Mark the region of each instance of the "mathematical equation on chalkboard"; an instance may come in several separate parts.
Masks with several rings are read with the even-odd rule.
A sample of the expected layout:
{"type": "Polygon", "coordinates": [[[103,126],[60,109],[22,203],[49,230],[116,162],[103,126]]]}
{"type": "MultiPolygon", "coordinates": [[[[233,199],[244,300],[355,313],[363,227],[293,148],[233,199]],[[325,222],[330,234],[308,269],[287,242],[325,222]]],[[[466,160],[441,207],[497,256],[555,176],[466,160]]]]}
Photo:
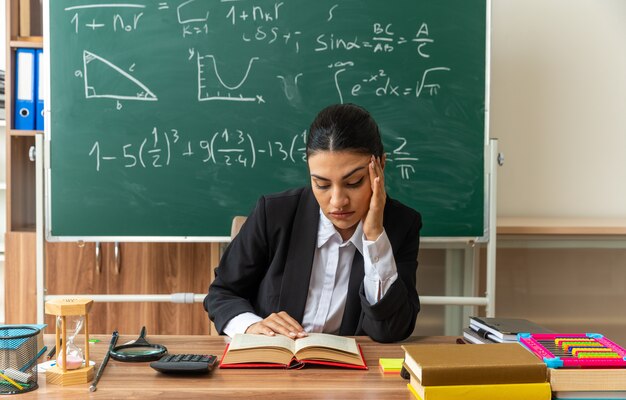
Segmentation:
{"type": "Polygon", "coordinates": [[[306,153],[312,121],[327,105],[352,103],[366,108],[378,124],[386,155],[385,172],[387,190],[394,198],[424,214],[426,237],[472,237],[484,235],[488,129],[489,31],[489,0],[150,0],[48,0],[46,4],[46,55],[47,118],[44,139],[50,236],[63,238],[98,237],[117,239],[131,237],[219,237],[229,231],[233,215],[246,215],[261,193],[272,193],[303,184],[308,171],[306,153]]]}
{"type": "MultiPolygon", "coordinates": [[[[211,19],[227,21],[244,43],[253,41],[288,46],[297,53],[301,50],[300,39],[303,32],[297,29],[287,29],[281,26],[282,19],[281,8],[290,6],[284,2],[275,2],[269,6],[244,4],[226,5],[218,9],[214,3],[203,0],[186,0],[176,6],[176,20],[181,29],[180,34],[184,38],[196,35],[212,35],[210,27],[211,19]],[[249,30],[241,32],[235,29],[241,25],[249,25],[249,30]]],[[[97,3],[71,6],[64,8],[70,17],[70,22],[76,35],[84,31],[98,31],[124,34],[140,30],[145,13],[150,11],[169,12],[174,10],[169,1],[149,4],[107,4],[97,3]],[[90,15],[89,11],[107,8],[113,11],[106,17],[90,15]]],[[[382,52],[392,52],[398,47],[409,45],[422,57],[429,58],[426,47],[435,41],[429,35],[428,23],[423,22],[409,35],[402,35],[394,32],[393,23],[374,22],[371,28],[371,35],[364,39],[336,36],[332,33],[322,33],[316,36],[313,45],[313,51],[354,50],[363,49],[373,53],[382,52]]],[[[328,8],[328,13],[325,22],[330,22],[335,18],[335,14],[342,14],[341,4],[334,4],[328,8]]]]}
{"type": "MultiPolygon", "coordinates": [[[[436,35],[431,33],[428,21],[419,22],[407,32],[397,32],[392,21],[372,21],[360,33],[331,32],[309,32],[302,28],[291,28],[283,10],[294,5],[284,2],[275,2],[269,6],[227,2],[218,3],[201,0],[188,0],[181,2],[168,1],[151,3],[103,4],[94,3],[65,7],[64,11],[75,35],[94,34],[110,35],[121,40],[126,36],[150,28],[146,16],[152,13],[169,15],[167,21],[180,27],[181,46],[187,46],[184,53],[171,55],[195,64],[197,79],[196,87],[189,90],[189,101],[249,102],[261,105],[278,100],[250,87],[254,80],[252,76],[263,62],[262,54],[252,52],[242,64],[225,66],[219,63],[220,56],[199,47],[198,40],[187,42],[191,38],[198,36],[222,36],[228,32],[243,44],[251,42],[266,46],[269,51],[276,46],[283,46],[295,54],[329,54],[336,59],[328,64],[328,80],[334,86],[337,102],[343,103],[349,98],[355,102],[364,97],[420,98],[436,96],[441,88],[440,76],[451,71],[451,66],[433,64],[431,51],[436,44],[436,35]],[[382,55],[407,49],[416,59],[429,60],[429,66],[416,70],[411,78],[397,78],[383,68],[365,72],[361,76],[348,78],[346,73],[362,67],[354,56],[361,54],[382,55]],[[223,78],[224,72],[240,71],[239,77],[228,80],[223,78]],[[231,32],[213,31],[213,25],[217,22],[226,26],[231,32]]],[[[72,71],[75,78],[83,80],[85,99],[107,98],[116,100],[116,110],[123,110],[125,101],[159,101],[161,95],[143,75],[153,64],[145,61],[117,60],[117,54],[103,54],[90,49],[82,49],[82,68],[72,71]],[[101,79],[102,74],[114,76],[115,87],[111,86],[111,79],[101,79]]],[[[308,79],[306,71],[288,71],[263,78],[273,81],[285,98],[290,101],[300,93],[300,85],[308,79]]],[[[321,23],[329,25],[338,19],[351,16],[352,11],[340,3],[330,5],[321,23]]]]}
{"type": "MultiPolygon", "coordinates": [[[[95,171],[100,172],[115,163],[123,163],[123,168],[133,168],[154,169],[172,167],[180,160],[186,158],[195,160],[200,164],[224,166],[234,168],[254,168],[259,163],[271,158],[289,164],[299,164],[306,163],[306,131],[292,137],[285,141],[269,140],[263,139],[256,141],[250,133],[237,129],[225,129],[215,132],[204,140],[187,140],[177,129],[159,130],[156,126],[150,134],[137,143],[127,143],[116,149],[95,140],[88,154],[93,159],[95,171]]],[[[387,153],[387,162],[395,167],[402,179],[409,179],[415,171],[415,164],[419,159],[404,149],[408,141],[404,138],[398,138],[393,151],[387,153]]]]}

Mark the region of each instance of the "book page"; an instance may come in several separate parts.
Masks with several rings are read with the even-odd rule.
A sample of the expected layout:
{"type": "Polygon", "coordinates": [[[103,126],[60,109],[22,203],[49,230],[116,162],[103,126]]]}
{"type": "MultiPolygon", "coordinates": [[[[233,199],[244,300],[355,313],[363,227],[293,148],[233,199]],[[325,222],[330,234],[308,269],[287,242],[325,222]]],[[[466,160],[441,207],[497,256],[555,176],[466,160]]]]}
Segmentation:
{"type": "Polygon", "coordinates": [[[222,360],[222,364],[240,364],[259,363],[263,364],[268,363],[278,363],[287,366],[293,358],[293,354],[287,349],[280,347],[260,347],[256,348],[251,348],[235,350],[228,349],[222,360]]]}
{"type": "Polygon", "coordinates": [[[311,347],[321,347],[334,349],[345,352],[358,355],[360,354],[354,338],[351,338],[328,334],[318,333],[309,333],[307,337],[295,340],[295,353],[303,349],[311,347]]]}
{"type": "Polygon", "coordinates": [[[293,354],[295,353],[295,344],[293,340],[286,336],[281,335],[271,336],[252,334],[236,334],[230,344],[228,351],[264,347],[274,347],[283,348],[289,351],[293,354]]]}

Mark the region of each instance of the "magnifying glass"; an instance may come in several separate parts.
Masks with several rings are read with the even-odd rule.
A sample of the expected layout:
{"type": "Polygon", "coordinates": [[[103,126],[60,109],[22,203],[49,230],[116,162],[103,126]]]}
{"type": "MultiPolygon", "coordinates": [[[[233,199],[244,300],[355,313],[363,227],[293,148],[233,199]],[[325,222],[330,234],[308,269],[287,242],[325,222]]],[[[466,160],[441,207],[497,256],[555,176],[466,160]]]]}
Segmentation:
{"type": "Polygon", "coordinates": [[[150,343],[145,339],[146,333],[146,327],[143,325],[139,336],[136,340],[114,347],[110,354],[112,358],[118,361],[139,362],[152,361],[157,360],[167,353],[167,349],[164,345],[150,343]]]}

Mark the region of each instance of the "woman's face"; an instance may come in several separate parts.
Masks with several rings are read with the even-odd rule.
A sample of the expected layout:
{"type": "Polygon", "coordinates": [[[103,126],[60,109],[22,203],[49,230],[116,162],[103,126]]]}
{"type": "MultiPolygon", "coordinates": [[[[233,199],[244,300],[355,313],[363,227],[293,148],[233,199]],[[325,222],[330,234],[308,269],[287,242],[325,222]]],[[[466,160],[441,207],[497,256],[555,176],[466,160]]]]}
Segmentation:
{"type": "Polygon", "coordinates": [[[320,151],[308,157],[308,163],[313,193],[323,213],[333,224],[344,240],[349,239],[354,232],[359,222],[365,217],[368,212],[372,193],[369,174],[370,155],[348,151],[320,151]]]}

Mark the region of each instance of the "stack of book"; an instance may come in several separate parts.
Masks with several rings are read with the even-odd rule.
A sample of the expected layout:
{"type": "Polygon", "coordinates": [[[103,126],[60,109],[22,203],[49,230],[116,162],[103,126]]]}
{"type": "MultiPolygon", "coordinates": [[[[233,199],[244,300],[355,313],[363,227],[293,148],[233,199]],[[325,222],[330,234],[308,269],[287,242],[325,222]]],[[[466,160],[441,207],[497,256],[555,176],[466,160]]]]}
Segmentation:
{"type": "Polygon", "coordinates": [[[561,369],[557,369],[549,368],[549,379],[553,394],[553,399],[626,399],[626,368],[599,369],[591,368],[561,369]]]}
{"type": "Polygon", "coordinates": [[[552,331],[542,326],[525,319],[513,318],[470,317],[470,322],[469,327],[463,330],[463,339],[469,343],[478,344],[507,343],[517,341],[517,335],[520,333],[552,333],[552,331]]]}
{"type": "Polygon", "coordinates": [[[451,345],[444,344],[436,345],[402,345],[405,352],[404,367],[410,374],[409,389],[418,400],[550,400],[551,390],[548,381],[546,365],[518,343],[507,343],[505,344],[487,344],[483,346],[451,345]]]}

